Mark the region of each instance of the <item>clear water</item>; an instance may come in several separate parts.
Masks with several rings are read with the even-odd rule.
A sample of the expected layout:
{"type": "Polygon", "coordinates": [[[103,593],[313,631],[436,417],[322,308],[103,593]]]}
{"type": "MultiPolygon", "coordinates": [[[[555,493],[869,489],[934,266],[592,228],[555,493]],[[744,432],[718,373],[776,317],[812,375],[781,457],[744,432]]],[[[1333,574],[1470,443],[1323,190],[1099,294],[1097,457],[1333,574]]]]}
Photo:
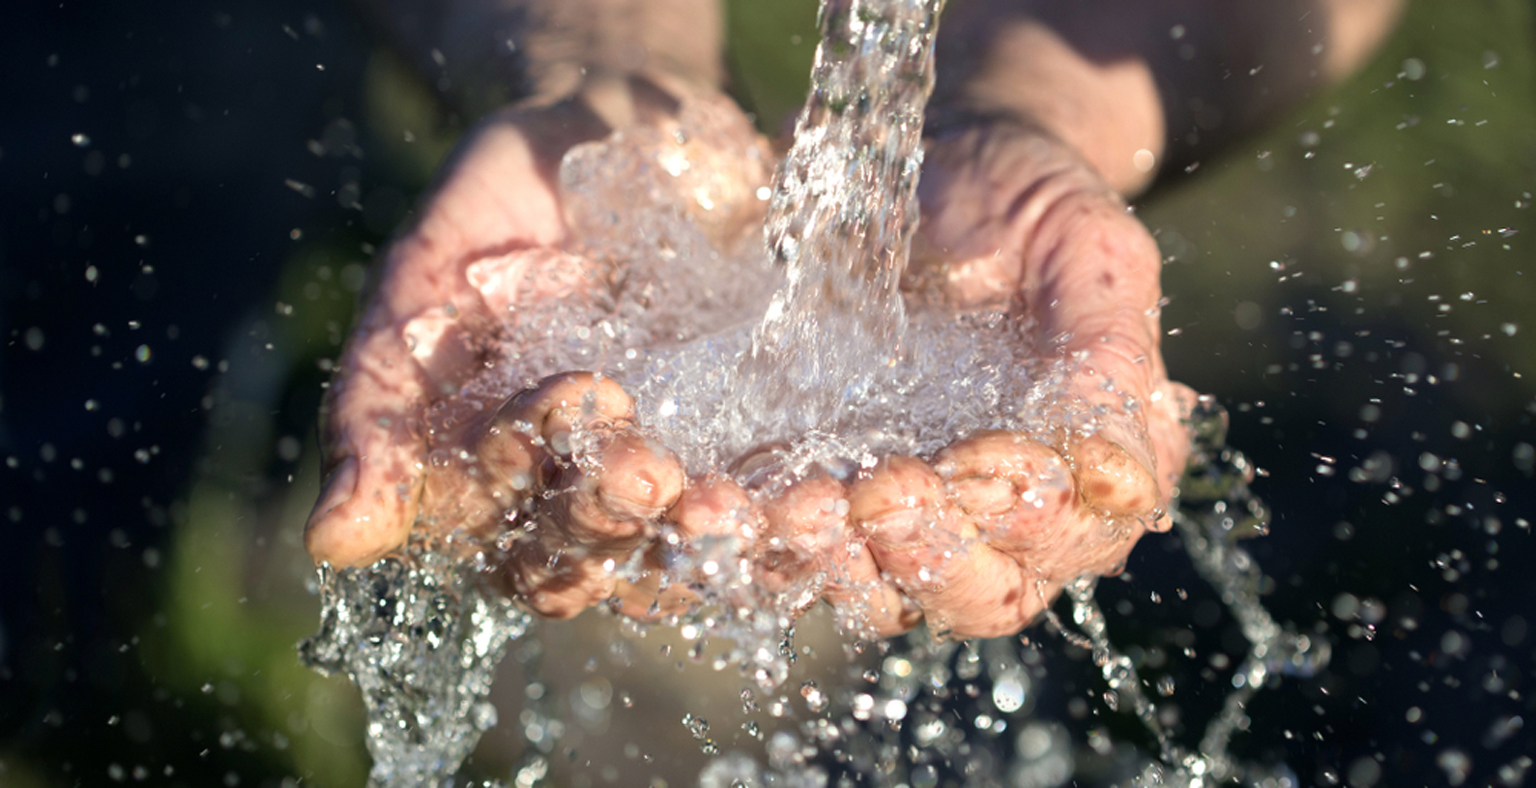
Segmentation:
{"type": "Polygon", "coordinates": [[[633,128],[568,153],[559,175],[582,256],[596,262],[586,287],[558,301],[514,307],[496,270],[517,268],[516,260],[486,260],[469,273],[494,300],[507,301],[502,365],[473,385],[490,396],[512,393],[550,374],[571,369],[600,369],[620,381],[636,398],[640,425],[681,455],[691,473],[723,472],[745,454],[768,444],[783,447],[784,482],[809,472],[856,468],[889,453],[927,455],[976,429],[1010,429],[1043,435],[1064,423],[1086,424],[1090,419],[1061,396],[1066,365],[1033,356],[1024,325],[1002,313],[958,313],[897,290],[917,219],[916,183],[922,160],[921,122],[932,79],[931,55],[938,3],[834,3],[822,12],[827,42],[818,49],[811,94],[797,125],[795,142],[769,187],[770,157],[738,114],[706,99],[689,102],[668,126],[633,128]]]}
{"type": "Polygon", "coordinates": [[[435,785],[455,773],[482,733],[497,724],[497,710],[486,700],[494,671],[509,643],[527,633],[531,620],[505,597],[486,593],[478,583],[475,568],[457,563],[448,553],[428,550],[413,541],[403,555],[382,559],[370,567],[337,571],[326,566],[320,570],[322,617],[320,631],[299,646],[305,663],[323,673],[344,673],[361,690],[368,713],[367,745],[374,762],[368,785],[379,788],[435,785]]]}
{"type": "MultiPolygon", "coordinates": [[[[1069,362],[1031,357],[1025,328],[1004,314],[937,312],[898,290],[916,220],[922,114],[932,82],[932,47],[940,0],[826,0],[810,99],[797,124],[795,143],[768,188],[771,157],[737,115],[707,101],[690,102],[671,125],[632,129],[570,151],[559,174],[588,268],[557,297],[529,307],[516,288],[554,274],[573,258],[551,255],[482,261],[469,269],[470,281],[504,310],[504,362],[471,384],[477,393],[506,396],[556,371],[593,368],[614,376],[635,396],[641,426],[680,454],[691,473],[724,472],[746,453],[775,444],[773,465],[754,485],[766,495],[813,472],[846,475],[891,452],[924,456],[977,429],[1007,429],[1042,435],[1065,424],[1091,429],[1091,419],[1062,394],[1069,362]],[[766,253],[754,230],[765,226],[766,253]]],[[[706,720],[690,715],[682,720],[711,761],[699,778],[701,786],[823,786],[836,775],[859,775],[871,785],[933,786],[959,761],[972,784],[1059,785],[1073,773],[1073,744],[1061,725],[1028,717],[1037,647],[1012,639],[966,644],[942,643],[920,634],[864,650],[843,687],[801,686],[802,724],[765,736],[763,759],[718,749],[706,720]],[[959,727],[942,710],[980,685],[990,685],[990,711],[959,727]]],[[[494,665],[530,623],[511,603],[479,590],[475,569],[415,546],[366,570],[322,573],[323,630],[303,647],[310,665],[350,675],[366,696],[374,786],[430,785],[449,778],[496,716],[486,698],[494,665]]],[[[1308,674],[1327,662],[1327,648],[1276,624],[1258,601],[1258,569],[1235,539],[1263,526],[1264,508],[1247,493],[1244,459],[1221,445],[1220,412],[1201,414],[1202,440],[1176,523],[1191,558],[1241,624],[1250,652],[1232,676],[1233,690],[1198,742],[1180,742],[1166,728],[1133,660],[1112,644],[1089,577],[1069,586],[1074,630],[1052,618],[1068,641],[1086,647],[1102,675],[1104,707],[1140,721],[1158,755],[1143,766],[1137,784],[1202,785],[1237,778],[1256,784],[1295,785],[1285,770],[1239,763],[1226,752],[1251,697],[1281,674],[1308,674]]],[[[825,577],[769,597],[745,573],[718,571],[701,585],[702,610],[666,620],[701,648],[705,640],[735,644],[723,658],[761,691],[776,692],[788,678],[794,657],[784,632],[825,577]]],[[[697,580],[704,565],[733,566],[740,546],[726,538],[676,553],[670,572],[697,580]]],[[[512,781],[536,785],[551,769],[537,745],[512,781]]]]}

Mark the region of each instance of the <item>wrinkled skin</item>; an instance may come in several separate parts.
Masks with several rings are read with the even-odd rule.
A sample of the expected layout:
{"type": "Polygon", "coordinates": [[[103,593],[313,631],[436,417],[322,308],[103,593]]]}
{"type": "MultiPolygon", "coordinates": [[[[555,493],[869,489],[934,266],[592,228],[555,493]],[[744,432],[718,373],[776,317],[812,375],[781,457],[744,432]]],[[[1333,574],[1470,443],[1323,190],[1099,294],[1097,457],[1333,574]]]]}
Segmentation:
{"type": "Polygon", "coordinates": [[[1116,572],[1144,529],[1165,530],[1167,505],[1189,450],[1183,421],[1194,397],[1167,379],[1158,350],[1159,259],[1153,241],[1114,193],[1064,146],[1029,131],[1001,127],[961,130],[931,143],[922,186],[924,217],[909,279],[913,290],[952,309],[1007,308],[1036,329],[1035,352],[1076,359],[1075,390],[1104,426],[1092,434],[1064,428],[1044,442],[1011,433],[985,432],[961,439],[931,458],[891,457],[850,479],[809,478],[764,501],[725,476],[688,480],[676,456],[635,429],[631,399],[612,380],[573,371],[502,401],[465,386],[491,358],[498,305],[470,284],[469,267],[490,258],[504,259],[515,302],[578,297],[605,273],[561,248],[571,245],[552,175],[562,153],[574,143],[603,137],[611,125],[578,102],[544,109],[508,112],[483,122],[468,138],[419,212],[420,219],[390,247],[378,289],[347,349],[328,395],[325,434],[329,477],[305,533],[314,560],[341,566],[364,565],[401,547],[414,525],[438,539],[457,533],[493,547],[503,589],[543,616],[563,618],[610,599],[625,613],[649,618],[695,601],[685,577],[661,581],[666,555],[704,537],[733,537],[742,548],[743,572],[782,607],[796,613],[823,597],[836,608],[847,626],[868,637],[900,633],[925,618],[936,635],[985,638],[1027,627],[1074,576],[1116,572]],[[645,573],[630,583],[614,571],[639,549],[645,573]]]}

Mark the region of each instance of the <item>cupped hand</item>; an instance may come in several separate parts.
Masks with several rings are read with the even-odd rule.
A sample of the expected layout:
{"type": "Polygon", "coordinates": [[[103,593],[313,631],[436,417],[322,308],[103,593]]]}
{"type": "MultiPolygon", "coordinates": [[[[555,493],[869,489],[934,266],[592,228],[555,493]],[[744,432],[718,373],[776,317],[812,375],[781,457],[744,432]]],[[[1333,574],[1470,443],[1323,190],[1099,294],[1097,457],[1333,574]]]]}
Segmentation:
{"type": "MultiPolygon", "coordinates": [[[[415,221],[389,246],[378,285],[324,399],[323,440],[327,478],[304,535],[313,559],[341,567],[365,565],[400,549],[415,528],[442,550],[456,540],[493,559],[506,590],[545,616],[567,617],[616,594],[615,565],[658,531],[663,514],[679,500],[685,481],[676,456],[634,430],[632,401],[613,381],[585,373],[556,375],[515,396],[476,383],[488,369],[509,361],[501,356],[509,315],[539,304],[597,299],[616,273],[606,264],[575,254],[558,186],[561,157],[576,144],[604,138],[615,128],[654,121],[676,110],[677,86],[631,79],[556,105],[506,110],[479,123],[445,166],[415,221]]],[[[655,597],[639,588],[628,607],[644,610],[655,597]]],[[[694,516],[701,530],[714,526],[694,516]]]]}
{"type": "Polygon", "coordinates": [[[982,432],[957,441],[932,458],[889,457],[848,484],[846,522],[860,548],[850,551],[843,576],[869,578],[871,558],[879,581],[865,584],[866,595],[832,601],[879,635],[911,627],[918,607],[933,633],[953,637],[989,637],[1021,631],[1049,606],[1064,584],[1079,576],[1116,573],[1143,532],[1169,528],[1168,510],[1190,449],[1186,420],[1195,398],[1191,389],[1168,380],[1159,349],[1160,259],[1155,243],[1118,195],[1065,145],[1036,130],[993,123],[940,135],[928,149],[922,184],[923,218],[909,280],[911,295],[953,310],[1005,309],[1029,328],[1032,355],[1064,365],[1067,391],[1081,415],[1044,434],[982,432]]]}
{"type": "MultiPolygon", "coordinates": [[[[800,611],[821,597],[833,605],[844,629],[875,638],[909,630],[925,619],[933,635],[956,638],[1000,636],[1025,629],[1075,577],[1117,573],[1143,532],[1170,527],[1168,508],[1190,451],[1187,417],[1196,397],[1189,388],[1168,380],[1159,350],[1160,260],[1154,241],[1116,193],[1065,145],[1035,130],[993,124],[942,135],[929,148],[922,182],[923,218],[907,284],[909,304],[923,309],[1005,311],[1024,326],[1030,345],[1024,352],[1064,377],[1061,412],[1039,433],[984,431],[968,435],[928,458],[893,456],[844,479],[824,474],[801,480],[766,501],[755,501],[731,479],[714,481],[711,496],[736,503],[694,514],[704,522],[750,522],[757,583],[776,595],[781,609],[800,611]]],[[[738,468],[735,477],[751,485],[751,468],[738,468]]],[[[759,454],[772,467],[772,449],[759,454]]]]}

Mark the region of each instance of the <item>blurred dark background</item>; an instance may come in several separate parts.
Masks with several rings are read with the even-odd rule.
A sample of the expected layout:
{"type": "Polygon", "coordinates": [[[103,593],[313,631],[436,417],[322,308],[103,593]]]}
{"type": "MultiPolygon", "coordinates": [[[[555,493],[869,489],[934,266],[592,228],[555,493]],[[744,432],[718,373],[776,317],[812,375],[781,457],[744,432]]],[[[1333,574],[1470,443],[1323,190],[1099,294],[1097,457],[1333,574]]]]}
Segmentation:
{"type": "MultiPolygon", "coordinates": [[[[465,124],[336,2],[10,4],[0,35],[0,526],[0,785],[361,785],[366,768],[360,707],[347,684],[302,669],[292,645],[313,629],[318,608],[298,534],[317,485],[315,406],[379,249],[465,124]]],[[[1254,486],[1276,512],[1272,536],[1248,543],[1268,574],[1267,601],[1278,617],[1335,642],[1331,669],[1259,696],[1236,750],[1254,759],[1288,762],[1305,785],[1525,785],[1532,745],[1536,548],[1532,546],[1536,335],[1531,199],[1536,187],[1536,21],[1527,2],[1419,3],[1383,52],[1351,82],[1313,100],[1270,130],[1164,182],[1137,207],[1166,253],[1166,354],[1174,376],[1217,396],[1232,415],[1231,441],[1267,472],[1254,486]]],[[[1101,591],[1117,639],[1135,644],[1149,676],[1177,675],[1185,736],[1195,736],[1227,680],[1213,654],[1243,655],[1234,625],[1170,538],[1145,540],[1124,581],[1101,591]]],[[[732,0],[729,11],[733,91],[769,130],[800,101],[814,43],[814,3],[732,0]]],[[[697,773],[697,752],[673,712],[636,703],[584,734],[605,760],[623,765],[626,737],[660,719],[679,760],[617,772],[575,766],[556,783],[646,785],[652,772],[697,773]]],[[[1082,655],[1041,633],[1052,679],[1038,709],[1059,709],[1077,730],[1128,728],[1106,710],[1069,702],[1101,691],[1082,655]]],[[[520,747],[511,700],[471,769],[504,779],[520,747]]],[[[613,639],[612,624],[591,621],[574,648],[613,639]]]]}

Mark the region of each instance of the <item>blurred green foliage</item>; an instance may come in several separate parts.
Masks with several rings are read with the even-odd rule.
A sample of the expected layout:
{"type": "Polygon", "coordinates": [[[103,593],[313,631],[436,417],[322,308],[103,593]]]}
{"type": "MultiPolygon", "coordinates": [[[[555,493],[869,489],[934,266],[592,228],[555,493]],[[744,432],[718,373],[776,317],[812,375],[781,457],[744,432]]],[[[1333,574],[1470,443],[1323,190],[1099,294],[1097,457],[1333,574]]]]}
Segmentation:
{"type": "MultiPolygon", "coordinates": [[[[1163,327],[1182,331],[1166,343],[1171,369],[1193,385],[1231,399],[1261,399],[1290,383],[1265,384],[1265,370],[1289,355],[1293,317],[1315,308],[1332,309],[1359,335],[1330,337],[1367,349],[1389,337],[1440,349],[1445,355],[1494,358],[1509,370],[1497,378],[1453,389],[1474,411],[1487,414],[1519,412],[1532,397],[1532,379],[1516,376],[1536,354],[1536,327],[1522,324],[1535,291],[1529,244],[1531,191],[1536,184],[1536,52],[1531,4],[1516,0],[1474,4],[1412,3],[1397,36],[1355,78],[1308,103],[1259,137],[1242,143],[1188,175],[1176,174],[1147,199],[1141,217],[1153,228],[1171,262],[1165,270],[1164,291],[1172,298],[1163,327]],[[1259,322],[1234,314],[1245,303],[1258,305],[1259,322]]],[[[1360,401],[1330,403],[1338,417],[1353,418],[1360,401]]],[[[1327,348],[1330,363],[1343,361],[1327,348]]]]}
{"type": "Polygon", "coordinates": [[[728,59],[733,93],[747,110],[755,115],[760,129],[771,135],[785,129],[787,120],[803,104],[809,84],[809,74],[819,36],[816,25],[817,3],[812,0],[776,0],[772,2],[757,0],[727,0],[728,59]]]}

